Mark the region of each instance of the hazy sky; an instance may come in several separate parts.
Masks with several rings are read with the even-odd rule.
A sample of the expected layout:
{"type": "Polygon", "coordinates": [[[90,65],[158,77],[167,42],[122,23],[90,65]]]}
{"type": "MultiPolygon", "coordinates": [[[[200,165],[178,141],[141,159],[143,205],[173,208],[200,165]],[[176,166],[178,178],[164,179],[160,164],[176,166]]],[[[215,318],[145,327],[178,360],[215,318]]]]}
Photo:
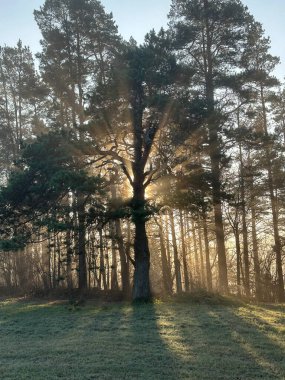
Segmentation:
{"type": "MultiPolygon", "coordinates": [[[[132,35],[138,42],[142,42],[144,35],[152,28],[158,29],[167,24],[167,16],[170,6],[171,0],[101,0],[102,3],[108,12],[113,12],[114,18],[119,27],[119,32],[127,39],[132,35]]],[[[18,39],[21,38],[24,44],[29,45],[34,53],[40,50],[39,40],[41,37],[38,29],[33,17],[33,10],[39,8],[44,2],[44,0],[0,0],[0,45],[15,45],[18,39]]],[[[285,33],[285,0],[243,0],[257,20],[263,24],[266,34],[270,36],[272,43],[272,53],[281,57],[282,64],[277,69],[276,73],[282,80],[285,75],[285,43],[284,39],[285,33]]]]}

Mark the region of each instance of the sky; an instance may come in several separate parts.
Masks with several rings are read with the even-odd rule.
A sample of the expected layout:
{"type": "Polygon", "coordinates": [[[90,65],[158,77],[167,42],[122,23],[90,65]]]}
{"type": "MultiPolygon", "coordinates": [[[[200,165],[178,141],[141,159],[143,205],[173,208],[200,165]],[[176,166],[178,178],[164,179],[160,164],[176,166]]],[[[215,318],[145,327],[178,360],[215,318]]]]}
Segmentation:
{"type": "MultiPolygon", "coordinates": [[[[129,39],[132,35],[139,43],[143,41],[144,35],[153,28],[159,30],[161,26],[167,26],[167,15],[169,11],[171,0],[101,0],[107,11],[112,12],[120,33],[125,39],[129,39]]],[[[0,0],[0,46],[7,45],[14,46],[20,37],[24,44],[29,46],[34,53],[40,51],[40,46],[39,41],[41,36],[33,17],[33,10],[38,9],[44,2],[44,0],[0,0]]],[[[285,0],[242,0],[254,16],[256,20],[262,23],[265,30],[266,35],[271,38],[272,48],[271,52],[281,58],[281,63],[276,70],[276,75],[282,80],[285,76],[285,43],[284,39],[285,33],[285,0]]]]}

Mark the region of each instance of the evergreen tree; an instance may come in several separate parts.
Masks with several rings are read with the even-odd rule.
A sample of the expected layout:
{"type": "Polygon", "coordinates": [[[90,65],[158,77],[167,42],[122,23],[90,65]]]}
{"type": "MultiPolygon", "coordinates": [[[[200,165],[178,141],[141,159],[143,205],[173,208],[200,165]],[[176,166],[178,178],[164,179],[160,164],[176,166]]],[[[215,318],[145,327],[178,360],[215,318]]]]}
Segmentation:
{"type": "Polygon", "coordinates": [[[114,56],[120,41],[114,21],[111,14],[107,14],[99,1],[95,0],[46,0],[40,10],[34,12],[35,18],[43,37],[41,41],[42,51],[38,56],[40,60],[40,68],[45,82],[50,86],[54,98],[53,117],[62,125],[70,128],[81,127],[86,118],[84,113],[87,95],[96,83],[105,83],[110,61],[114,56]]]}
{"type": "Polygon", "coordinates": [[[42,114],[41,110],[46,95],[46,91],[39,78],[35,70],[33,57],[29,48],[24,46],[20,40],[16,47],[0,47],[0,158],[0,166],[4,173],[11,169],[11,165],[15,160],[19,158],[21,148],[24,142],[32,138],[41,123],[42,114]]]}
{"type": "Polygon", "coordinates": [[[173,0],[170,15],[170,27],[175,37],[175,50],[180,60],[194,71],[193,84],[202,95],[205,100],[205,104],[207,115],[206,125],[208,132],[208,137],[205,142],[208,146],[208,152],[210,160],[212,181],[212,190],[219,271],[220,291],[228,293],[228,279],[222,204],[223,196],[222,175],[224,151],[223,146],[223,132],[230,112],[229,108],[225,113],[223,110],[229,98],[225,97],[227,90],[239,90],[237,73],[241,67],[241,58],[247,35],[247,25],[252,20],[246,9],[239,0],[173,0]]]}
{"type": "Polygon", "coordinates": [[[145,45],[137,47],[135,43],[128,43],[113,64],[109,81],[97,87],[93,99],[92,111],[94,120],[90,130],[95,142],[95,152],[110,157],[120,165],[132,188],[133,194],[130,206],[135,227],[134,249],[135,253],[135,266],[133,296],[134,300],[148,300],[151,296],[149,280],[150,255],[146,230],[146,222],[149,217],[150,208],[147,203],[145,195],[146,188],[151,182],[159,169],[152,158],[153,147],[160,131],[163,131],[170,119],[171,115],[173,85],[177,70],[175,59],[170,53],[170,44],[163,30],[157,35],[152,31],[146,38],[145,45]],[[102,141],[109,149],[101,149],[102,141]]]}
{"type": "Polygon", "coordinates": [[[86,228],[87,222],[94,223],[94,219],[102,212],[98,199],[102,194],[103,180],[97,176],[90,176],[86,170],[86,165],[83,161],[77,144],[67,133],[54,132],[39,137],[34,143],[27,145],[17,166],[10,176],[7,186],[3,187],[0,194],[0,206],[1,234],[2,240],[1,247],[7,251],[16,250],[38,239],[39,235],[48,237],[50,232],[56,232],[77,229],[78,241],[78,256],[79,266],[78,271],[79,289],[87,288],[86,254],[85,250],[86,228]],[[76,196],[77,202],[72,202],[69,198],[70,194],[76,196]],[[73,225],[70,220],[70,213],[73,213],[73,225]]]}

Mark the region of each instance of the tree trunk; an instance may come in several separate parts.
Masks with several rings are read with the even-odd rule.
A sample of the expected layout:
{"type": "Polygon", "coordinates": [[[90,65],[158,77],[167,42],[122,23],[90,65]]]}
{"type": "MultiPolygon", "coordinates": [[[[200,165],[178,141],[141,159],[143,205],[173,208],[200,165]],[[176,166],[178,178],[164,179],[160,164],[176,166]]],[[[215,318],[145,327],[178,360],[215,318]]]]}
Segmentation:
{"type": "Polygon", "coordinates": [[[228,281],[227,266],[225,244],[225,239],[223,221],[222,210],[221,195],[220,176],[220,172],[218,168],[218,163],[212,160],[213,187],[213,192],[214,214],[215,229],[217,248],[218,261],[219,277],[219,288],[221,292],[227,294],[229,290],[228,287],[228,281]]]}
{"type": "MultiPolygon", "coordinates": [[[[122,290],[124,297],[129,298],[130,294],[130,288],[129,263],[127,255],[127,251],[124,245],[123,234],[122,235],[121,223],[119,219],[116,219],[114,223],[115,223],[114,228],[114,235],[118,245],[118,249],[120,258],[121,270],[121,274],[122,290]]],[[[117,198],[116,184],[115,182],[116,178],[116,174],[110,178],[111,182],[111,195],[113,200],[116,200],[117,198]]]]}
{"type": "Polygon", "coordinates": [[[193,270],[194,266],[193,265],[192,254],[191,235],[191,229],[189,219],[190,219],[188,214],[186,214],[185,220],[186,230],[185,228],[185,233],[187,244],[188,257],[188,261],[189,265],[188,264],[189,274],[190,284],[190,288],[193,288],[194,283],[193,280],[193,270]]]}
{"type": "Polygon", "coordinates": [[[160,215],[160,220],[158,224],[159,230],[160,245],[161,251],[161,263],[162,269],[163,283],[165,291],[168,295],[172,293],[172,287],[171,272],[167,258],[166,248],[165,247],[164,240],[164,236],[162,224],[162,219],[160,215]]]}
{"type": "Polygon", "coordinates": [[[256,299],[260,301],[262,300],[261,278],[260,269],[259,257],[258,248],[258,244],[256,226],[256,213],[254,195],[253,195],[251,199],[251,209],[252,239],[253,259],[254,263],[255,285],[255,287],[256,299]]]}
{"type": "Polygon", "coordinates": [[[73,287],[72,274],[72,257],[71,238],[71,233],[69,228],[66,233],[66,274],[67,286],[70,291],[73,287]]]}
{"type": "Polygon", "coordinates": [[[57,236],[57,241],[56,239],[57,245],[57,276],[58,286],[61,286],[62,282],[61,267],[62,260],[61,255],[61,242],[58,234],[57,236]]]}
{"type": "Polygon", "coordinates": [[[120,259],[121,267],[121,272],[122,290],[125,297],[128,298],[130,295],[130,282],[129,265],[129,261],[127,255],[127,250],[125,246],[124,245],[123,237],[121,228],[121,224],[119,220],[115,220],[116,231],[116,235],[118,246],[120,259]]]}
{"type": "Polygon", "coordinates": [[[104,256],[103,237],[103,230],[101,227],[99,230],[100,246],[99,251],[100,249],[100,266],[99,271],[100,269],[99,277],[100,287],[101,289],[103,284],[103,290],[107,290],[106,272],[104,256]]]}
{"type": "Polygon", "coordinates": [[[218,136],[219,122],[215,116],[214,76],[213,71],[212,39],[209,22],[207,15],[209,5],[208,0],[204,0],[205,15],[205,28],[206,32],[204,45],[205,57],[204,55],[205,77],[205,88],[207,103],[208,119],[209,139],[211,168],[212,182],[212,189],[214,212],[214,220],[218,261],[219,277],[219,287],[221,292],[227,294],[229,290],[228,287],[228,278],[224,230],[222,208],[221,183],[221,149],[218,136]]]}
{"type": "MultiPolygon", "coordinates": [[[[274,193],[274,180],[273,175],[272,160],[270,156],[270,147],[266,145],[266,167],[268,175],[268,185],[271,205],[272,215],[273,228],[275,247],[274,247],[276,258],[277,284],[277,296],[279,302],[285,302],[284,283],[282,262],[282,251],[279,232],[278,217],[278,205],[277,198],[274,193]]],[[[266,107],[263,86],[261,86],[261,99],[263,112],[264,130],[265,135],[268,139],[267,118],[266,107]]]]}
{"type": "Polygon", "coordinates": [[[136,178],[135,179],[133,189],[133,199],[132,203],[133,213],[133,219],[135,227],[134,248],[134,253],[135,259],[134,266],[135,268],[134,272],[133,295],[133,300],[147,302],[151,299],[150,278],[149,274],[150,266],[150,255],[147,235],[146,230],[146,218],[144,214],[145,210],[145,191],[143,183],[143,179],[144,177],[142,172],[139,168],[135,173],[136,178]]]}
{"type": "Polygon", "coordinates": [[[85,211],[84,204],[81,199],[78,199],[79,204],[78,205],[78,257],[79,255],[78,262],[78,285],[80,290],[83,290],[87,288],[87,279],[86,256],[86,239],[85,234],[86,236],[85,223],[85,211]]]}
{"type": "Polygon", "coordinates": [[[111,221],[110,224],[111,239],[112,249],[112,259],[111,278],[111,289],[115,291],[119,290],[118,289],[118,285],[117,266],[117,260],[116,241],[116,233],[115,222],[111,221]]]}
{"type": "Polygon", "coordinates": [[[180,261],[178,255],[178,250],[177,246],[176,233],[175,228],[173,211],[170,208],[169,213],[170,220],[172,239],[173,248],[174,260],[175,275],[176,283],[176,289],[177,293],[181,293],[182,291],[181,272],[180,265],[180,261]]]}
{"type": "Polygon", "coordinates": [[[240,297],[241,293],[241,255],[240,238],[238,224],[234,226],[234,232],[236,248],[236,258],[237,276],[237,292],[240,297]]]}
{"type": "MultiPolygon", "coordinates": [[[[242,220],[242,224],[243,246],[244,269],[245,282],[244,284],[245,290],[246,297],[250,297],[250,278],[249,257],[248,238],[248,234],[246,216],[246,209],[245,188],[244,165],[243,160],[242,147],[240,142],[239,144],[239,149],[240,171],[240,184],[241,198],[242,220]]],[[[238,110],[238,128],[240,128],[240,116],[238,110]]]]}
{"type": "Polygon", "coordinates": [[[185,291],[188,292],[189,292],[190,288],[189,276],[187,262],[187,257],[185,241],[185,235],[183,219],[183,215],[182,210],[179,210],[180,224],[180,233],[181,237],[182,255],[183,265],[184,281],[185,291]]]}
{"type": "Polygon", "coordinates": [[[284,285],[283,273],[282,262],[282,252],[280,239],[279,232],[278,219],[277,204],[276,197],[274,194],[272,174],[271,170],[269,168],[268,173],[268,177],[269,175],[268,181],[269,185],[270,197],[272,213],[273,227],[275,246],[274,248],[276,256],[276,267],[278,283],[277,284],[278,288],[277,289],[277,296],[279,302],[285,302],[284,285]]]}
{"type": "MultiPolygon", "coordinates": [[[[169,231],[168,215],[169,214],[165,213],[164,218],[165,229],[166,241],[166,247],[165,245],[166,250],[168,263],[169,263],[170,271],[171,272],[172,263],[171,256],[170,244],[169,231]]],[[[172,274],[171,277],[172,279],[172,274]]],[[[173,279],[172,282],[173,284],[173,279]]]]}
{"type": "Polygon", "coordinates": [[[212,275],[210,259],[209,239],[208,234],[207,217],[205,211],[203,214],[203,219],[202,221],[203,225],[204,241],[205,249],[206,267],[207,287],[209,291],[212,291],[212,275]]]}
{"type": "Polygon", "coordinates": [[[200,287],[201,285],[201,273],[199,260],[197,244],[196,232],[195,223],[193,219],[192,218],[191,224],[192,222],[192,233],[193,239],[194,253],[195,271],[196,277],[195,275],[196,282],[196,286],[200,287]]]}
{"type": "Polygon", "coordinates": [[[151,297],[150,282],[149,276],[150,262],[150,254],[148,244],[148,238],[147,238],[145,221],[141,218],[136,218],[134,222],[135,226],[134,253],[135,251],[135,269],[134,273],[133,296],[133,301],[149,301],[151,297]]]}
{"type": "Polygon", "coordinates": [[[204,287],[206,286],[205,275],[204,257],[203,256],[203,248],[201,232],[200,217],[198,220],[198,225],[197,223],[198,229],[198,235],[199,247],[200,259],[201,277],[202,286],[204,287]]]}

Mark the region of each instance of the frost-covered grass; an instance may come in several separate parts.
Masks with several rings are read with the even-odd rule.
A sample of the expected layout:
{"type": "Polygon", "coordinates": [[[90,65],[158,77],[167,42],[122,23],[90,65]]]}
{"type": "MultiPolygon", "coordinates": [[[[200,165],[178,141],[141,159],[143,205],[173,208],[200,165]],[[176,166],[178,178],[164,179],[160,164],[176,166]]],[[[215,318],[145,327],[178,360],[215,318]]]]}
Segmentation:
{"type": "Polygon", "coordinates": [[[285,306],[277,305],[258,306],[254,305],[237,305],[199,304],[180,302],[155,303],[148,305],[102,304],[90,303],[79,309],[70,308],[66,305],[52,302],[30,302],[18,300],[0,301],[0,380],[11,379],[15,380],[28,379],[156,379],[246,379],[285,379],[285,306]]]}

